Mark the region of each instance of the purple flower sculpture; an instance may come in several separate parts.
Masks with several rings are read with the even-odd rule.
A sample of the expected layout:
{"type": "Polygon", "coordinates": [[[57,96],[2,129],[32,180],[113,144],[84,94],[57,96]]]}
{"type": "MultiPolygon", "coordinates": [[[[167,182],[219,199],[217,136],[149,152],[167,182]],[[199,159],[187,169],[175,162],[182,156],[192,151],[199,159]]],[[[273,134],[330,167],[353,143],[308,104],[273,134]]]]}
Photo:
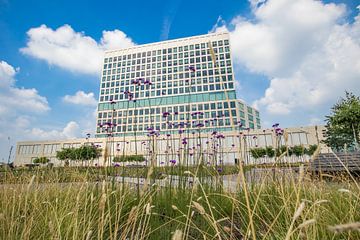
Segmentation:
{"type": "Polygon", "coordinates": [[[169,116],[171,114],[168,112],[163,112],[162,114],[163,118],[165,118],[169,116]]]}
{"type": "Polygon", "coordinates": [[[196,70],[194,66],[189,66],[188,69],[189,70],[192,72],[195,72],[196,70]]]}
{"type": "Polygon", "coordinates": [[[152,85],[151,81],[150,80],[146,80],[142,83],[144,83],[144,85],[152,85]]]}
{"type": "Polygon", "coordinates": [[[282,136],[284,134],[284,130],[280,128],[276,128],[275,131],[276,136],[282,136]]]}

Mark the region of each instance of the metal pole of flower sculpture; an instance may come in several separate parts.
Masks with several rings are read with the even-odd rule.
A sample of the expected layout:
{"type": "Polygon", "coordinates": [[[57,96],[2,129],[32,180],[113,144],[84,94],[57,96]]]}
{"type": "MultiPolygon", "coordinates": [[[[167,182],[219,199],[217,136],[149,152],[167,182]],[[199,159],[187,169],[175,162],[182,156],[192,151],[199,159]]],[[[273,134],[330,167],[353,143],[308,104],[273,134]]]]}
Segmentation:
{"type": "Polygon", "coordinates": [[[87,145],[86,152],[86,161],[87,159],[86,164],[86,166],[88,166],[88,162],[87,161],[89,160],[89,147],[88,149],[89,145],[89,139],[91,135],[89,134],[91,133],[87,133],[86,136],[86,147],[87,145]]]}
{"type": "MultiPolygon", "coordinates": [[[[151,95],[151,88],[153,84],[152,83],[150,80],[141,78],[141,80],[145,87],[146,88],[144,89],[149,91],[145,92],[145,96],[147,96],[150,114],[150,127],[148,124],[147,126],[153,130],[155,130],[153,112],[153,110],[150,97],[151,95]]],[[[150,136],[149,141],[149,148],[154,150],[149,150],[150,164],[153,165],[155,160],[154,158],[155,152],[155,141],[154,137],[150,136]]]]}
{"type": "Polygon", "coordinates": [[[135,86],[135,88],[134,99],[132,99],[134,104],[134,111],[133,116],[134,128],[133,128],[135,144],[135,155],[138,155],[137,140],[137,117],[138,119],[136,112],[137,114],[137,102],[136,98],[137,94],[137,89],[138,91],[140,84],[141,86],[141,79],[135,79],[133,82],[133,83],[135,86]]]}
{"type": "MultiPolygon", "coordinates": [[[[188,70],[190,73],[190,82],[189,80],[185,80],[188,86],[187,88],[188,90],[188,102],[186,116],[187,116],[186,120],[186,126],[185,126],[187,130],[187,138],[190,142],[190,130],[192,126],[191,125],[191,119],[192,117],[190,113],[191,109],[191,98],[192,88],[192,84],[194,80],[193,76],[195,76],[195,74],[196,70],[194,66],[190,66],[189,65],[188,70]]],[[[186,146],[184,146],[186,150],[185,160],[186,161],[187,171],[189,168],[189,161],[190,155],[189,157],[190,151],[190,144],[186,144],[186,146]]]]}
{"type": "MultiPolygon", "coordinates": [[[[165,112],[162,113],[162,120],[166,122],[168,128],[170,126],[169,121],[170,112],[165,111],[165,112]]],[[[165,149],[165,154],[166,154],[168,142],[168,140],[165,141],[167,142],[165,149]]],[[[168,161],[168,156],[165,157],[166,161],[168,161]]],[[[169,162],[167,162],[167,165],[169,165],[169,162]]],[[[168,137],[166,138],[168,139],[168,137]]]]}
{"type": "MultiPolygon", "coordinates": [[[[128,123],[129,107],[130,102],[132,97],[132,93],[128,90],[124,91],[125,100],[126,99],[127,99],[126,104],[127,102],[127,107],[125,112],[124,110],[125,118],[125,123],[123,123],[123,139],[122,143],[123,149],[122,153],[123,159],[125,159],[126,141],[126,132],[128,127],[128,123]]],[[[123,171],[124,173],[125,162],[123,164],[123,171]]]]}
{"type": "Polygon", "coordinates": [[[109,125],[110,125],[110,153],[109,162],[109,166],[111,165],[112,159],[113,158],[115,154],[115,150],[114,141],[115,141],[114,136],[114,128],[116,127],[116,123],[114,121],[114,116],[116,111],[115,106],[116,102],[114,100],[110,100],[112,101],[110,102],[112,107],[112,114],[111,121],[109,125]]]}
{"type": "MultiPolygon", "coordinates": [[[[138,88],[138,87],[140,84],[140,80],[136,80],[133,82],[135,86],[134,89],[134,95],[132,99],[130,100],[132,100],[134,104],[133,121],[133,128],[135,144],[135,156],[138,157],[137,138],[137,105],[136,96],[138,88]]],[[[140,187],[139,176],[138,172],[139,168],[137,167],[136,166],[137,184],[137,193],[139,197],[140,195],[140,187]]],[[[130,147],[131,149],[131,146],[130,147]]]]}
{"type": "MultiPolygon", "coordinates": [[[[204,124],[200,123],[199,123],[196,125],[198,129],[198,139],[197,143],[198,153],[199,164],[204,165],[204,161],[202,149],[202,143],[201,134],[201,130],[204,126],[204,124]]],[[[202,115],[204,113],[200,112],[198,112],[202,115]]]]}

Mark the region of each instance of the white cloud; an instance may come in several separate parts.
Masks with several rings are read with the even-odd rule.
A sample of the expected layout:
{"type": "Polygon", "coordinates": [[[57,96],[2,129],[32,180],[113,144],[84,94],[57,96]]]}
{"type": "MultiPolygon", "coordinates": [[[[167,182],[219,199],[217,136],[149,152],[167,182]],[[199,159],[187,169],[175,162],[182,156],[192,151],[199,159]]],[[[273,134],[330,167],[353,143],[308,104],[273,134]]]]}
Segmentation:
{"type": "Polygon", "coordinates": [[[239,66],[245,66],[252,72],[262,74],[270,78],[270,83],[263,96],[255,102],[255,106],[266,112],[268,116],[285,115],[302,112],[301,117],[311,113],[313,119],[323,117],[315,114],[314,110],[322,114],[347,90],[360,95],[360,15],[356,16],[353,22],[347,20],[346,6],[342,4],[327,3],[311,0],[273,0],[263,1],[251,0],[254,17],[251,21],[238,17],[234,18],[232,22],[226,26],[230,31],[232,49],[235,63],[239,66]]]}
{"type": "Polygon", "coordinates": [[[66,95],[62,98],[64,102],[78,105],[91,106],[96,106],[97,104],[97,102],[95,98],[94,97],[94,93],[90,92],[91,93],[86,93],[83,91],[77,91],[75,95],[66,95]]]}
{"type": "Polygon", "coordinates": [[[7,88],[14,84],[14,77],[16,73],[16,70],[10,65],[4,61],[1,61],[0,64],[0,87],[3,88],[7,88]]]}
{"type": "MultiPolygon", "coordinates": [[[[50,108],[46,98],[38,94],[37,89],[32,89],[20,88],[16,86],[16,75],[19,69],[16,69],[4,61],[0,61],[0,103],[1,101],[0,110],[0,161],[7,161],[10,144],[15,147],[16,141],[37,140],[53,140],[75,138],[85,136],[86,133],[93,133],[94,129],[95,119],[94,111],[90,111],[76,121],[69,121],[63,128],[54,127],[52,122],[50,125],[41,125],[40,117],[49,112],[50,108]]],[[[66,98],[74,103],[78,101],[93,107],[96,102],[92,93],[87,94],[82,91],[78,91],[74,96],[69,96],[66,98]]]]}
{"type": "Polygon", "coordinates": [[[249,0],[250,4],[252,8],[255,8],[260,6],[268,0],[249,0]]]}
{"type": "Polygon", "coordinates": [[[78,123],[74,121],[70,121],[63,129],[59,130],[51,130],[47,131],[43,129],[39,128],[26,129],[25,132],[26,136],[24,137],[29,138],[32,140],[53,140],[66,139],[70,139],[78,137],[81,135],[81,131],[78,123]]]}
{"type": "Polygon", "coordinates": [[[0,106],[0,113],[4,118],[4,116],[11,117],[15,114],[20,112],[35,113],[42,113],[51,110],[45,97],[39,95],[37,90],[33,88],[31,89],[21,88],[15,87],[15,80],[16,70],[10,65],[4,61],[0,61],[0,102],[2,103],[0,106]]]}
{"type": "Polygon", "coordinates": [[[102,58],[105,50],[112,49],[124,48],[135,45],[134,44],[131,39],[123,32],[119,30],[109,31],[103,31],[103,35],[99,43],[91,37],[87,36],[82,32],[75,32],[70,25],[64,25],[54,30],[42,24],[40,27],[32,28],[27,32],[28,38],[27,46],[20,49],[22,53],[45,61],[49,64],[58,66],[64,69],[74,72],[89,74],[100,74],[102,58]]]}
{"type": "Polygon", "coordinates": [[[226,24],[226,23],[221,16],[219,16],[216,23],[215,24],[209,32],[211,33],[212,32],[222,32],[227,31],[226,24]]]}
{"type": "Polygon", "coordinates": [[[20,88],[16,86],[16,81],[15,77],[19,69],[16,69],[6,62],[4,61],[0,61],[0,119],[0,161],[3,159],[7,159],[9,143],[9,136],[11,141],[20,137],[23,137],[24,132],[22,130],[30,125],[31,119],[27,114],[32,114],[36,117],[36,114],[44,114],[50,110],[46,97],[39,95],[37,90],[33,88],[29,89],[25,88],[20,88]]]}
{"type": "Polygon", "coordinates": [[[101,40],[100,48],[103,50],[119,49],[134,46],[134,44],[132,40],[123,32],[117,29],[113,31],[103,31],[103,36],[101,40]]]}

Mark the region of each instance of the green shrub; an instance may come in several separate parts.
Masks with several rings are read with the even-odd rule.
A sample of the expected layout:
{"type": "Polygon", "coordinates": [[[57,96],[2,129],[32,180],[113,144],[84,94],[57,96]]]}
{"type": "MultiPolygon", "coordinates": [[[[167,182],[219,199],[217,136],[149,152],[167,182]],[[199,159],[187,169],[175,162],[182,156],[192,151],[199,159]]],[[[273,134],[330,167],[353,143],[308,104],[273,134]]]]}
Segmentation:
{"type": "MultiPolygon", "coordinates": [[[[279,157],[280,156],[287,151],[287,147],[284,145],[281,146],[276,149],[276,156],[279,157]]],[[[290,153],[289,151],[289,155],[292,155],[290,153]]]]}
{"type": "Polygon", "coordinates": [[[272,146],[268,146],[265,148],[266,154],[267,156],[271,158],[275,156],[275,151],[272,146]]]}
{"type": "Polygon", "coordinates": [[[38,164],[45,164],[49,162],[50,160],[48,158],[44,157],[38,157],[37,159],[36,157],[33,161],[33,163],[38,164]]]}
{"type": "Polygon", "coordinates": [[[57,151],[56,157],[60,160],[66,160],[64,161],[73,160],[78,160],[82,161],[87,160],[93,160],[101,156],[101,152],[102,150],[92,145],[84,145],[78,148],[66,148],[59,151],[57,151]]]}
{"type": "Polygon", "coordinates": [[[298,145],[291,147],[288,148],[284,145],[276,149],[275,149],[271,146],[266,146],[268,147],[264,148],[259,147],[250,149],[251,154],[255,159],[260,158],[267,156],[271,158],[276,156],[278,157],[286,152],[289,156],[294,155],[298,157],[305,155],[305,154],[310,156],[313,155],[317,148],[317,145],[311,145],[307,148],[306,148],[302,145],[298,145]]]}
{"type": "Polygon", "coordinates": [[[305,153],[305,147],[302,145],[295,145],[297,146],[293,146],[291,149],[292,154],[293,154],[298,157],[304,155],[305,153]]]}
{"type": "Polygon", "coordinates": [[[113,160],[113,162],[144,162],[145,160],[144,156],[142,155],[125,155],[121,156],[115,156],[113,160]]]}
{"type": "Polygon", "coordinates": [[[258,147],[259,148],[256,148],[250,149],[251,155],[256,159],[264,157],[266,154],[266,149],[258,147]]]}
{"type": "Polygon", "coordinates": [[[310,155],[308,156],[312,156],[316,150],[318,146],[315,144],[314,145],[310,145],[306,150],[305,148],[305,154],[310,155]]]}

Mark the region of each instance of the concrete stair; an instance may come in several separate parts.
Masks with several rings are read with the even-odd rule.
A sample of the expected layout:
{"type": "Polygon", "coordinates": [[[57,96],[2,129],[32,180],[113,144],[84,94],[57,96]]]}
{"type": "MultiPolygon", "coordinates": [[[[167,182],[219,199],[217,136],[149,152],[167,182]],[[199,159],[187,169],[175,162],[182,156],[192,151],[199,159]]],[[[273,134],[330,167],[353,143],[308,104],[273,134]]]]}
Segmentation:
{"type": "Polygon", "coordinates": [[[347,168],[350,172],[360,172],[360,152],[352,152],[346,153],[342,152],[340,153],[322,153],[317,156],[310,164],[310,167],[311,171],[316,172],[341,172],[346,171],[347,168]]]}

